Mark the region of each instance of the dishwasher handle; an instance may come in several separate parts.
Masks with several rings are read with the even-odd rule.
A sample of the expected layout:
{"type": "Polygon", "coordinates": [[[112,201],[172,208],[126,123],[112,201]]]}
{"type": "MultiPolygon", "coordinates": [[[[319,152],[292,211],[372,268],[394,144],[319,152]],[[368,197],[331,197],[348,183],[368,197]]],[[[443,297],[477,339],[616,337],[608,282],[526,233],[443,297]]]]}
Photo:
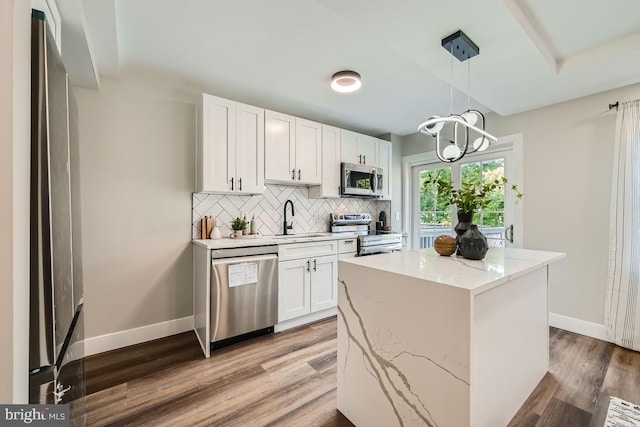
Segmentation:
{"type": "Polygon", "coordinates": [[[270,260],[277,260],[277,255],[273,254],[266,254],[268,255],[245,256],[241,257],[229,258],[219,258],[211,260],[213,266],[224,264],[238,264],[248,262],[256,262],[270,260]]]}

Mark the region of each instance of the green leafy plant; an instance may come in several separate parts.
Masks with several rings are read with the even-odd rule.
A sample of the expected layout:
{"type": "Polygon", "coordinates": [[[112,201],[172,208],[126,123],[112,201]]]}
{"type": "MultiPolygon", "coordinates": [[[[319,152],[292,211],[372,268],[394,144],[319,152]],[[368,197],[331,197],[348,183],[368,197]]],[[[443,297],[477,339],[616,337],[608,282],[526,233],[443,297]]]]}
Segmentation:
{"type": "Polygon", "coordinates": [[[465,213],[469,213],[476,212],[488,206],[491,201],[491,197],[498,188],[504,188],[508,187],[516,193],[516,203],[522,199],[523,195],[518,189],[517,185],[509,184],[507,178],[503,177],[482,184],[467,183],[463,182],[460,188],[453,188],[450,180],[440,176],[440,172],[429,175],[423,183],[424,188],[431,184],[435,184],[438,195],[448,195],[450,203],[457,206],[458,212],[465,213]]]}
{"type": "Polygon", "coordinates": [[[231,226],[231,228],[234,230],[242,230],[246,228],[247,226],[247,222],[244,220],[238,217],[237,217],[232,221],[231,226]]]}

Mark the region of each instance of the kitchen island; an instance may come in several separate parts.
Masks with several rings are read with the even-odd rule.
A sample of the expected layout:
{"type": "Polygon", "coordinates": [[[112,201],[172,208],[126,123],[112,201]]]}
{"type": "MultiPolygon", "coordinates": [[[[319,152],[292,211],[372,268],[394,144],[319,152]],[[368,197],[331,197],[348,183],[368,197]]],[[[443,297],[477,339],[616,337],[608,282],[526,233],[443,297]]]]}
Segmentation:
{"type": "Polygon", "coordinates": [[[441,257],[430,249],[356,258],[340,261],[338,307],[338,409],[357,426],[386,426],[401,425],[497,427],[506,425],[548,370],[548,265],[566,256],[561,253],[516,249],[491,248],[483,261],[469,261],[457,256],[441,257]]]}

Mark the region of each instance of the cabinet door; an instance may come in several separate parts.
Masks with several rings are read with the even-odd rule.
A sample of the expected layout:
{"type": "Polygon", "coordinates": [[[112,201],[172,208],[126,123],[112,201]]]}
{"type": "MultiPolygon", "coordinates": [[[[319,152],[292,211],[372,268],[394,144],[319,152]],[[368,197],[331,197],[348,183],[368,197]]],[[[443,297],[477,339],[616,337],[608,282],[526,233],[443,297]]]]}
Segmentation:
{"type": "Polygon", "coordinates": [[[309,198],[335,198],[340,197],[340,176],[341,170],[340,166],[341,136],[341,129],[322,124],[322,178],[320,186],[309,187],[309,198]]]}
{"type": "Polygon", "coordinates": [[[383,171],[383,199],[387,200],[391,200],[391,186],[392,164],[392,147],[391,142],[383,140],[379,140],[379,166],[383,171]]]}
{"type": "Polygon", "coordinates": [[[341,162],[357,164],[361,163],[361,155],[359,158],[358,147],[358,134],[350,131],[345,130],[341,130],[340,154],[341,162]]]}
{"type": "Polygon", "coordinates": [[[310,273],[309,269],[311,262],[309,259],[297,259],[295,260],[285,261],[279,262],[278,269],[279,276],[278,283],[278,321],[280,322],[310,313],[310,273]]]}
{"type": "Polygon", "coordinates": [[[360,163],[370,166],[379,166],[378,157],[378,150],[379,140],[376,138],[364,135],[358,135],[357,144],[358,154],[362,156],[362,162],[360,163]]]}
{"type": "MultiPolygon", "coordinates": [[[[293,174],[293,169],[295,169],[295,117],[266,110],[265,113],[265,180],[280,182],[291,183],[294,181],[293,174]]],[[[297,182],[297,173],[295,179],[297,182]]]]}
{"type": "Polygon", "coordinates": [[[253,106],[237,103],[235,114],[236,119],[235,158],[235,190],[242,193],[259,194],[263,193],[264,189],[264,110],[253,106]]]}
{"type": "Polygon", "coordinates": [[[201,119],[198,127],[197,166],[197,192],[232,192],[231,179],[235,173],[235,102],[203,93],[199,113],[201,119]]]}
{"type": "Polygon", "coordinates": [[[322,180],[322,127],[320,123],[313,122],[308,120],[296,118],[296,141],[295,158],[296,178],[300,183],[311,184],[320,184],[322,180]]]}
{"type": "Polygon", "coordinates": [[[337,306],[337,273],[338,259],[337,255],[314,258],[311,261],[311,312],[319,311],[337,306]]]}

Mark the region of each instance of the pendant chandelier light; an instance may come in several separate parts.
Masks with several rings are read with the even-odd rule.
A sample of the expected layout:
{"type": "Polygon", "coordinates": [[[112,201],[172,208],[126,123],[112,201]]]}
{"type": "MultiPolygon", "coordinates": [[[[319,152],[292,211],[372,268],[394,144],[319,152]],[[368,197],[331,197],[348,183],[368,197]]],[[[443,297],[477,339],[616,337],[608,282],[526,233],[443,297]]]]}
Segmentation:
{"type": "Polygon", "coordinates": [[[453,67],[453,56],[462,62],[479,54],[479,47],[465,34],[460,30],[441,40],[442,46],[451,54],[450,87],[451,106],[450,115],[446,117],[432,116],[418,126],[418,132],[429,134],[436,137],[436,153],[439,159],[443,162],[451,163],[459,160],[467,154],[486,150],[491,142],[496,142],[497,138],[485,131],[485,118],[481,112],[470,108],[470,63],[468,62],[467,84],[468,110],[460,114],[453,114],[453,87],[452,83],[453,67]],[[448,125],[452,129],[453,139],[445,139],[441,137],[441,133],[448,125]],[[476,137],[470,145],[470,134],[476,137]]]}

